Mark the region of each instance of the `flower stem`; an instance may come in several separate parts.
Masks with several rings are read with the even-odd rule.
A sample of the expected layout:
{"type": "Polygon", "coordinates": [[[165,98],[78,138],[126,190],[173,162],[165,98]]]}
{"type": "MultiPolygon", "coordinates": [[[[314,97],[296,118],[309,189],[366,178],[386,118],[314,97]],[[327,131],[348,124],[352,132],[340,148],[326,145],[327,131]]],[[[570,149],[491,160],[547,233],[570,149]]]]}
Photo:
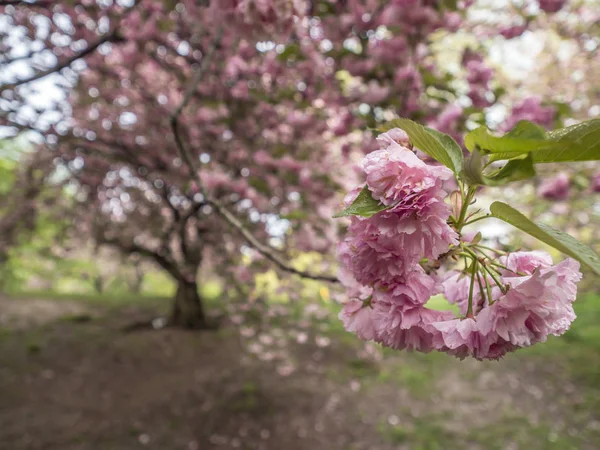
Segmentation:
{"type": "Polygon", "coordinates": [[[470,284],[468,302],[468,307],[466,317],[469,318],[473,318],[473,294],[475,278],[477,272],[478,264],[478,260],[474,258],[472,265],[471,281],[470,284]]]}
{"type": "MultiPolygon", "coordinates": [[[[504,285],[502,284],[498,278],[498,273],[495,273],[493,269],[482,263],[483,264],[481,264],[485,271],[487,271],[498,286],[504,295],[506,293],[506,289],[504,285]]],[[[473,258],[477,260],[478,262],[478,258],[476,254],[469,247],[463,246],[462,248],[467,252],[471,254],[473,258]]]]}
{"type": "Polygon", "coordinates": [[[513,270],[504,265],[501,264],[494,261],[490,261],[490,265],[491,264],[494,266],[507,270],[520,276],[526,276],[527,274],[522,272],[516,271],[513,270]]]}
{"type": "Polygon", "coordinates": [[[498,249],[497,249],[489,247],[479,244],[475,244],[474,247],[484,249],[497,253],[501,255],[506,255],[509,253],[498,249]]]}
{"type": "Polygon", "coordinates": [[[484,273],[483,276],[487,293],[488,299],[488,305],[494,304],[493,303],[493,301],[491,289],[488,278],[487,278],[484,273]]]}
{"type": "Polygon", "coordinates": [[[492,278],[496,284],[497,284],[503,294],[506,294],[506,287],[502,284],[498,278],[498,275],[486,265],[483,265],[483,267],[488,273],[492,278]]]}
{"type": "Polygon", "coordinates": [[[466,195],[463,197],[462,202],[460,214],[456,224],[457,231],[460,232],[464,224],[465,218],[472,199],[475,193],[477,188],[473,186],[468,187],[466,195]]]}
{"type": "Polygon", "coordinates": [[[481,220],[486,219],[493,216],[489,215],[484,215],[466,222],[462,225],[465,226],[466,226],[481,220]]]}
{"type": "Polygon", "coordinates": [[[481,306],[482,308],[486,297],[486,295],[481,280],[479,271],[478,270],[476,274],[477,278],[477,281],[479,286],[481,298],[481,306]]]}
{"type": "Polygon", "coordinates": [[[491,261],[491,260],[495,259],[493,258],[495,257],[491,256],[480,248],[478,247],[476,248],[474,247],[476,251],[477,251],[483,255],[486,258],[491,261]]]}

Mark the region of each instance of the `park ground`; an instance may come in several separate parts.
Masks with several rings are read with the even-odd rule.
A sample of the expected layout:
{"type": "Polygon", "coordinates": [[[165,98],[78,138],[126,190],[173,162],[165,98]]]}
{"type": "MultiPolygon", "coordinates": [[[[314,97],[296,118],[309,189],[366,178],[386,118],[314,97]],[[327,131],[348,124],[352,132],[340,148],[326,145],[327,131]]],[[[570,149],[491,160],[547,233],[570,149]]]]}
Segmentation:
{"type": "Polygon", "coordinates": [[[442,354],[415,354],[383,351],[376,346],[366,345],[341,330],[330,305],[274,305],[265,315],[250,308],[212,305],[211,312],[221,326],[215,331],[193,332],[167,328],[156,330],[128,326],[134,321],[145,321],[168,310],[168,300],[159,298],[57,297],[48,295],[32,294],[0,298],[0,448],[8,450],[121,450],[142,449],[179,450],[230,449],[384,450],[509,449],[600,449],[600,296],[582,295],[577,302],[578,321],[565,336],[509,356],[499,362],[459,361],[442,354]]]}

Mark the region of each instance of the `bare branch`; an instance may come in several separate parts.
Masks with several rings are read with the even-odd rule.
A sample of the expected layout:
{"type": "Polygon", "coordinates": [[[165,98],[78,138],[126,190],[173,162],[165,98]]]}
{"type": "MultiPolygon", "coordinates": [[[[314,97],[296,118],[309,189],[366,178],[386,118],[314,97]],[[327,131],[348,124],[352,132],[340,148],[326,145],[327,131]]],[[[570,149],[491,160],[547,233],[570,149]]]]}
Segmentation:
{"type": "Polygon", "coordinates": [[[0,60],[0,64],[5,65],[3,66],[9,65],[15,62],[33,58],[33,57],[42,53],[43,52],[35,52],[31,51],[27,53],[26,54],[10,58],[7,56],[0,60]]]}
{"type": "Polygon", "coordinates": [[[53,3],[57,4],[61,2],[45,0],[41,0],[34,2],[30,2],[22,0],[0,0],[0,6],[21,6],[34,7],[41,7],[45,8],[53,5],[53,3]]]}
{"type": "Polygon", "coordinates": [[[196,91],[198,85],[202,79],[206,71],[209,69],[212,59],[214,53],[220,44],[223,32],[223,27],[219,27],[218,31],[213,43],[204,56],[199,68],[185,92],[182,100],[178,107],[173,111],[170,117],[171,123],[176,122],[184,108],[186,107],[196,91]]]}
{"type": "MultiPolygon", "coordinates": [[[[43,78],[51,74],[59,72],[68,67],[76,61],[85,57],[92,53],[104,43],[121,39],[118,34],[118,23],[113,30],[103,36],[83,50],[73,55],[55,66],[37,73],[30,77],[11,83],[0,86],[0,94],[4,91],[14,89],[19,86],[33,82],[43,78]]],[[[41,0],[33,3],[22,1],[0,0],[0,5],[16,4],[20,4],[31,7],[36,6],[50,6],[54,2],[41,0]]],[[[139,4],[143,0],[135,0],[133,6],[129,7],[125,13],[121,16],[121,20],[139,4]]]]}
{"type": "Polygon", "coordinates": [[[53,67],[35,74],[30,77],[16,81],[16,82],[0,86],[0,93],[6,90],[11,90],[21,85],[30,83],[36,81],[54,73],[58,72],[70,66],[74,62],[87,56],[95,51],[100,46],[105,43],[117,39],[116,29],[105,35],[94,43],[82,51],[77,53],[53,67]]]}
{"type": "MultiPolygon", "coordinates": [[[[207,203],[213,206],[218,214],[241,234],[250,246],[255,249],[266,258],[273,262],[282,270],[304,278],[335,283],[340,283],[336,276],[318,275],[296,269],[278,255],[275,249],[260,242],[244,224],[226,207],[218,200],[209,196],[206,192],[203,192],[207,203]]],[[[210,65],[213,54],[219,44],[223,31],[221,27],[217,33],[216,38],[204,57],[201,66],[194,76],[186,91],[180,105],[170,114],[170,122],[178,150],[182,159],[190,171],[191,176],[195,178],[201,188],[202,182],[193,158],[184,143],[179,131],[178,119],[196,91],[199,84],[210,65]]]]}
{"type": "Polygon", "coordinates": [[[132,243],[127,244],[122,242],[117,239],[106,238],[105,236],[99,236],[98,239],[99,244],[107,245],[115,247],[125,253],[130,254],[136,253],[146,257],[154,259],[159,265],[175,278],[177,279],[181,278],[181,274],[174,263],[167,257],[155,251],[139,245],[132,243]]]}
{"type": "Polygon", "coordinates": [[[219,214],[243,236],[249,244],[265,257],[273,262],[282,270],[299,276],[303,278],[337,283],[339,280],[333,276],[319,275],[313,274],[296,269],[277,255],[272,247],[263,244],[243,225],[239,219],[219,202],[215,199],[207,198],[207,202],[211,204],[219,214]]]}

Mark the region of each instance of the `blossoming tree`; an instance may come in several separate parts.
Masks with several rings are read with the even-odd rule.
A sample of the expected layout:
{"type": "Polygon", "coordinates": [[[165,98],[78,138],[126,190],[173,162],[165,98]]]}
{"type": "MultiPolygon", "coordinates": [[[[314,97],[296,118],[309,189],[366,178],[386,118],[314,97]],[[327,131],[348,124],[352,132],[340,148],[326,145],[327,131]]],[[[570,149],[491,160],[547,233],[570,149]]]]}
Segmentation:
{"type": "MultiPolygon", "coordinates": [[[[151,258],[174,278],[178,286],[172,322],[189,327],[205,327],[204,313],[197,293],[196,274],[203,261],[235,274],[240,252],[250,247],[282,270],[306,277],[334,281],[335,276],[298,271],[280,254],[289,246],[328,253],[337,231],[330,219],[339,188],[355,177],[341,169],[351,153],[362,153],[373,141],[363,126],[380,122],[385,111],[434,121],[449,103],[431,98],[426,89],[434,85],[438,92],[453,90],[431,59],[428,36],[437,30],[455,31],[462,20],[458,11],[439,2],[416,3],[373,1],[336,2],[181,1],[143,0],[135,1],[2,2],[4,65],[8,70],[1,86],[2,124],[18,131],[32,129],[41,132],[45,144],[40,151],[49,153],[71,188],[77,189],[77,233],[91,235],[97,242],[151,258]],[[34,104],[45,78],[58,73],[65,101],[59,99],[48,109],[39,110],[34,104]],[[29,76],[9,75],[25,61],[29,76]]],[[[439,127],[457,132],[462,119],[453,112],[439,127]]],[[[489,77],[485,77],[484,87],[473,78],[473,90],[486,94],[489,77]]],[[[485,72],[482,58],[472,53],[473,66],[485,72]]]]}
{"type": "MultiPolygon", "coordinates": [[[[452,35],[463,26],[469,2],[400,0],[300,1],[95,0],[54,2],[40,1],[1,1],[3,66],[11,69],[25,61],[29,75],[20,76],[7,69],[0,80],[2,124],[17,132],[30,129],[40,131],[44,144],[39,151],[48,153],[70,187],[76,190],[78,231],[126,253],[137,253],[152,259],[173,277],[178,287],[171,320],[187,328],[207,326],[197,287],[197,272],[203,261],[242,278],[238,255],[249,250],[286,272],[318,280],[337,281],[326,266],[308,273],[289,264],[283,252],[294,246],[327,254],[337,234],[330,219],[339,188],[350,186],[359,176],[345,164],[374,149],[370,130],[394,116],[409,117],[460,140],[467,122],[486,122],[482,109],[498,101],[501,93],[479,45],[460,52],[461,74],[447,73],[437,61],[432,43],[434,34],[452,35]],[[33,104],[43,86],[38,83],[56,75],[64,98],[41,110],[33,104]]],[[[373,235],[381,225],[391,231],[401,225],[415,233],[384,245],[403,245],[406,258],[398,260],[393,252],[387,256],[395,276],[408,276],[419,305],[434,289],[415,264],[425,257],[432,264],[454,258],[467,212],[448,214],[442,185],[450,185],[452,176],[445,168],[426,165],[434,159],[449,163],[407,131],[412,145],[431,157],[426,164],[403,154],[416,182],[428,188],[428,196],[391,194],[375,180],[372,191],[389,211],[379,213],[384,223],[374,223],[373,235]]],[[[514,178],[528,168],[529,158],[515,160],[493,177],[477,171],[483,155],[475,153],[468,168],[471,178],[484,185],[514,178]]],[[[384,276],[385,266],[355,257],[350,244],[347,256],[355,274],[384,276]]],[[[452,149],[451,159],[456,176],[460,150],[450,138],[427,131],[452,149]]],[[[455,201],[467,206],[473,194],[461,177],[455,201]]],[[[403,134],[396,130],[383,140],[409,145],[403,134]]],[[[364,167],[375,174],[379,162],[370,156],[364,167]]],[[[356,278],[367,289],[373,289],[375,278],[356,278]]],[[[561,9],[547,2],[539,2],[544,11],[561,9]]],[[[493,138],[476,134],[470,140],[493,138]]],[[[529,103],[516,113],[528,113],[529,103]]],[[[366,190],[357,199],[370,199],[366,190]]]]}

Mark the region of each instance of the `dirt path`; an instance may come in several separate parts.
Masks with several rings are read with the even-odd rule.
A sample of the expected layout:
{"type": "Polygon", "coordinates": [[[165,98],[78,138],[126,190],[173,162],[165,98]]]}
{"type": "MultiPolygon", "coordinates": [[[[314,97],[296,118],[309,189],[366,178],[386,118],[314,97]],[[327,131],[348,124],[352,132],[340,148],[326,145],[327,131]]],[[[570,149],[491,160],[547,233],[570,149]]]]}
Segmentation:
{"type": "MultiPolygon", "coordinates": [[[[495,365],[454,361],[442,355],[385,355],[345,337],[310,329],[303,334],[294,331],[293,339],[284,339],[280,333],[249,332],[250,326],[227,326],[216,332],[194,333],[171,329],[131,333],[119,331],[130,315],[113,314],[80,323],[70,320],[56,320],[2,332],[0,339],[0,449],[87,450],[127,450],[139,448],[170,450],[235,448],[244,449],[377,450],[400,449],[594,449],[599,427],[588,411],[577,417],[577,407],[585,403],[575,386],[562,383],[559,390],[551,375],[555,368],[549,363],[523,362],[513,357],[495,365]]],[[[73,311],[68,307],[63,312],[72,318],[73,311]]]]}

